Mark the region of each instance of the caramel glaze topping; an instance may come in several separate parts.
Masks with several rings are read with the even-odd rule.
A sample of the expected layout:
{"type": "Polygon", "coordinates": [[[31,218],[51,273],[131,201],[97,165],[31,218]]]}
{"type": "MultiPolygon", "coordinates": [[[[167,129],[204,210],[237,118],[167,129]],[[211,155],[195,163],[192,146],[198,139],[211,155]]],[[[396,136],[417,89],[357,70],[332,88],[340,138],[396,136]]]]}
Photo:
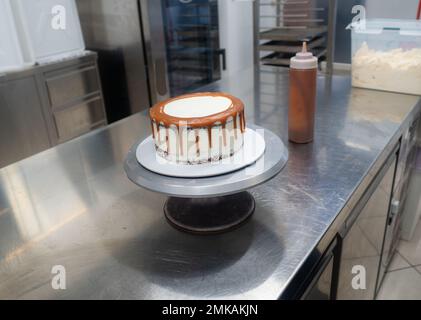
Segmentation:
{"type": "MultiPolygon", "coordinates": [[[[153,122],[156,123],[158,138],[160,141],[160,126],[164,126],[167,131],[167,145],[168,143],[168,128],[172,125],[176,126],[180,134],[179,126],[183,126],[195,129],[202,128],[207,128],[208,132],[209,146],[212,147],[212,143],[211,130],[216,122],[220,122],[223,130],[223,141],[225,146],[227,142],[225,129],[228,118],[232,117],[234,130],[235,140],[237,137],[237,116],[239,116],[239,123],[242,134],[245,130],[244,105],[241,100],[229,94],[218,92],[204,92],[200,93],[197,93],[182,95],[178,97],[166,100],[158,103],[152,107],[149,112],[153,128],[153,122]],[[165,106],[172,101],[199,96],[204,96],[225,97],[231,100],[232,102],[231,106],[225,111],[203,117],[187,118],[181,118],[168,115],[164,111],[165,106]]],[[[182,139],[180,139],[180,148],[182,153],[182,139]]],[[[196,139],[197,148],[198,150],[198,136],[196,139]]],[[[153,138],[155,138],[155,134],[153,130],[153,138]]]]}
{"type": "Polygon", "coordinates": [[[200,155],[199,140],[199,133],[197,128],[195,131],[195,136],[196,134],[195,138],[196,150],[197,157],[198,156],[200,155]]]}

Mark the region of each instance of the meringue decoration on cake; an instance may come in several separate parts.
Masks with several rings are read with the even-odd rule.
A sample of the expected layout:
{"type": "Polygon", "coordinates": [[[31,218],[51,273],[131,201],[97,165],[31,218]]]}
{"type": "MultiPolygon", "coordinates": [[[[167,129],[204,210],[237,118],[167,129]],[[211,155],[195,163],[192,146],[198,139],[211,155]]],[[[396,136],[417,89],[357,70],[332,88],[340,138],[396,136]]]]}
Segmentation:
{"type": "Polygon", "coordinates": [[[240,150],[244,143],[244,133],[246,128],[244,112],[244,105],[240,99],[225,93],[213,92],[203,92],[184,95],[158,103],[150,109],[150,114],[153,137],[157,154],[171,162],[185,164],[198,164],[217,161],[230,157],[240,150]]]}

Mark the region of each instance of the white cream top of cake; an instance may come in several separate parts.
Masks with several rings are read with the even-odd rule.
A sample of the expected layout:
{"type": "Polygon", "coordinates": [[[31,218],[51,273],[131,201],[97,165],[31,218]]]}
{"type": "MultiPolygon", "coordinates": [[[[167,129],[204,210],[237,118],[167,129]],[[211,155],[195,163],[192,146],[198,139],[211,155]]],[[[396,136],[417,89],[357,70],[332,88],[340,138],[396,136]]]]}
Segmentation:
{"type": "Polygon", "coordinates": [[[191,97],[175,100],[170,102],[164,106],[164,111],[167,115],[180,118],[197,118],[209,116],[215,114],[226,111],[233,104],[230,98],[219,96],[198,96],[196,97],[191,97]]]}

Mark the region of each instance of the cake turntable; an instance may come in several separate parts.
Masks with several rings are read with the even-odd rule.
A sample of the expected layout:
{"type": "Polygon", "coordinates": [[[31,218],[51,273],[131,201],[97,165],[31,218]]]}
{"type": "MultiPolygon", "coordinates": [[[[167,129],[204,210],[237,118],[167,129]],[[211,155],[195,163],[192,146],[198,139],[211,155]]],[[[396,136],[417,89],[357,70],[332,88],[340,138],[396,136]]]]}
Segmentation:
{"type": "MultiPolygon", "coordinates": [[[[139,163],[136,153],[143,140],[133,145],[126,158],[124,168],[129,179],[138,186],[169,196],[164,206],[164,213],[170,224],[183,231],[198,234],[221,233],[239,226],[251,217],[255,208],[255,201],[253,197],[247,190],[265,182],[277,175],[286,164],[288,157],[288,151],[280,138],[269,130],[250,124],[246,127],[260,133],[264,140],[265,148],[263,155],[253,163],[234,171],[216,175],[201,177],[176,177],[160,174],[147,169],[139,163]]],[[[155,152],[152,148],[150,152],[155,152]]]]}

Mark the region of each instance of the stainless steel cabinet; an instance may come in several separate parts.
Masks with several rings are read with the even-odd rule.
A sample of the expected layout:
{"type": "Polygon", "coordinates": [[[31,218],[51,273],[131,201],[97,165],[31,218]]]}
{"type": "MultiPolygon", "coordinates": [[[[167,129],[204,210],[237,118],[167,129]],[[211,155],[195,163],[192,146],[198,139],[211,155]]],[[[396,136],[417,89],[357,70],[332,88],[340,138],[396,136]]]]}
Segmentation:
{"type": "Polygon", "coordinates": [[[51,122],[54,129],[52,134],[54,143],[61,143],[71,139],[99,127],[107,124],[107,120],[103,103],[101,87],[95,60],[88,60],[84,62],[47,71],[41,74],[41,85],[48,98],[45,104],[47,121],[51,122]]]}
{"type": "Polygon", "coordinates": [[[348,218],[341,232],[342,242],[341,257],[339,267],[339,276],[337,292],[337,299],[374,299],[377,284],[386,225],[392,195],[392,191],[396,169],[397,157],[397,152],[394,152],[388,159],[386,163],[374,179],[362,198],[348,218]],[[356,277],[363,277],[363,282],[358,281],[361,286],[353,286],[353,280],[356,277]]]}
{"type": "Polygon", "coordinates": [[[64,142],[96,128],[108,124],[103,103],[102,92],[96,62],[96,53],[88,52],[81,56],[49,64],[35,66],[21,71],[0,75],[0,168],[44,150],[59,143],[64,142]]]}
{"type": "Polygon", "coordinates": [[[393,193],[393,197],[389,212],[386,229],[379,275],[379,280],[377,284],[377,292],[379,289],[388,265],[391,261],[400,237],[404,235],[405,226],[402,222],[404,214],[405,205],[408,193],[408,188],[413,166],[416,159],[415,155],[417,150],[416,145],[417,129],[419,125],[419,117],[418,115],[408,128],[405,130],[401,140],[401,146],[399,154],[393,193]]]}
{"type": "Polygon", "coordinates": [[[127,0],[123,1],[107,0],[77,0],[77,4],[86,45],[88,49],[98,52],[104,97],[109,121],[112,122],[144,109],[171,96],[187,93],[220,79],[222,70],[226,66],[225,51],[219,44],[218,0],[191,0],[187,1],[169,0],[127,0]]]}
{"type": "Polygon", "coordinates": [[[75,68],[65,68],[45,73],[46,85],[48,94],[52,107],[60,107],[65,106],[87,95],[101,95],[99,81],[97,74],[97,70],[95,65],[89,64],[87,65],[82,65],[75,68]]]}
{"type": "Polygon", "coordinates": [[[49,135],[44,120],[41,103],[39,97],[38,89],[34,80],[34,76],[30,76],[10,81],[0,81],[0,168],[31,155],[42,151],[50,147],[50,142],[49,135]]]}
{"type": "Polygon", "coordinates": [[[335,288],[336,279],[335,275],[336,255],[338,251],[338,243],[336,239],[335,239],[326,251],[315,269],[312,273],[310,284],[307,287],[301,299],[308,300],[330,300],[334,298],[336,286],[335,288]]]}
{"type": "Polygon", "coordinates": [[[333,261],[334,263],[333,256],[329,258],[329,259],[324,267],[321,271],[320,275],[316,278],[314,283],[311,287],[304,300],[331,300],[331,289],[333,270],[333,261]]]}
{"type": "MultiPolygon", "coordinates": [[[[78,0],[77,5],[84,37],[87,48],[98,52],[98,63],[101,76],[101,82],[104,92],[104,98],[108,121],[111,123],[150,107],[151,103],[148,82],[154,80],[154,74],[148,74],[145,54],[146,50],[143,39],[139,0],[133,0],[117,1],[113,0],[78,0]]],[[[165,47],[161,50],[165,54],[165,47]]]]}

